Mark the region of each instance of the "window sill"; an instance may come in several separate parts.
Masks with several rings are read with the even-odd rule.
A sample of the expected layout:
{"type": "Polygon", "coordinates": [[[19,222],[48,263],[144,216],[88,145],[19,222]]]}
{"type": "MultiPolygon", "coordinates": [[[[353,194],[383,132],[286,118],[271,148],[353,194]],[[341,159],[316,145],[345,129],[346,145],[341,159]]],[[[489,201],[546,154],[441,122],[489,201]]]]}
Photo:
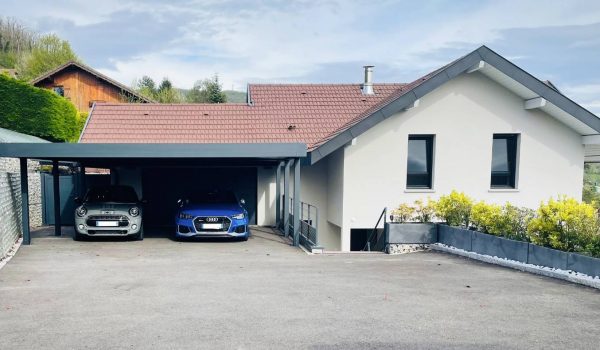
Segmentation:
{"type": "Polygon", "coordinates": [[[405,189],[404,192],[407,193],[434,193],[435,191],[434,189],[422,188],[411,188],[409,189],[405,189]]]}
{"type": "Polygon", "coordinates": [[[501,192],[499,193],[506,192],[520,192],[520,190],[516,188],[492,188],[487,191],[489,192],[501,192]]]}

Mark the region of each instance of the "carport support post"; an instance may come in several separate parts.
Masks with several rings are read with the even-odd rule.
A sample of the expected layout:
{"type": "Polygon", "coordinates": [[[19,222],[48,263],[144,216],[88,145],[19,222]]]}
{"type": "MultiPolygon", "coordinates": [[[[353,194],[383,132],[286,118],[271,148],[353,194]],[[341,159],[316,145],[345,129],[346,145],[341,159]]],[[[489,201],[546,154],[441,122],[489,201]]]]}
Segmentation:
{"type": "Polygon", "coordinates": [[[281,217],[281,188],[280,190],[281,184],[281,170],[282,164],[281,162],[277,165],[276,170],[276,227],[280,227],[281,217]]]}
{"type": "Polygon", "coordinates": [[[299,246],[300,222],[301,219],[300,210],[300,159],[296,158],[294,162],[294,184],[293,207],[293,246],[299,246]]]}
{"type": "Polygon", "coordinates": [[[284,184],[283,207],[283,224],[284,236],[288,238],[289,232],[288,228],[289,224],[289,208],[290,202],[289,197],[290,199],[289,191],[290,193],[289,186],[289,178],[290,168],[292,160],[287,160],[285,164],[284,171],[284,184]]]}
{"type": "Polygon", "coordinates": [[[54,217],[55,223],[55,236],[61,236],[61,219],[60,196],[60,191],[59,182],[60,178],[59,171],[59,164],[57,160],[52,161],[53,166],[52,170],[53,180],[54,217]]]}
{"type": "Polygon", "coordinates": [[[29,214],[29,204],[28,183],[28,179],[27,158],[20,158],[20,173],[21,195],[22,224],[23,244],[26,245],[31,245],[29,214]]]}

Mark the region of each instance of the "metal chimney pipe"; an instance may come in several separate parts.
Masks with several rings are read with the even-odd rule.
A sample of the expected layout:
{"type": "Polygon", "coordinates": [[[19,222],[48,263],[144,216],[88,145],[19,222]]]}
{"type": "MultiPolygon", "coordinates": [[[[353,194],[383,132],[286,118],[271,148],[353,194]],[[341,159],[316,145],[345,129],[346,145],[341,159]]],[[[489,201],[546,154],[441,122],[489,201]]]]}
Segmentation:
{"type": "Polygon", "coordinates": [[[370,65],[366,65],[365,67],[364,65],[364,82],[362,86],[362,91],[363,95],[370,95],[374,94],[373,85],[372,74],[373,76],[373,70],[374,66],[370,65]]]}

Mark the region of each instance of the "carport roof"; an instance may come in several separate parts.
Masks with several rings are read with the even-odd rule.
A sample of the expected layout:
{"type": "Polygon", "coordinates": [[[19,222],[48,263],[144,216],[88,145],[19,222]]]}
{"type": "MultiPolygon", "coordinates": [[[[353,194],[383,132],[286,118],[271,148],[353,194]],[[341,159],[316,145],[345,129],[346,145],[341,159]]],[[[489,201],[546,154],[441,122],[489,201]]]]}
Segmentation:
{"type": "Polygon", "coordinates": [[[247,144],[230,144],[226,143],[218,144],[122,144],[118,143],[106,144],[42,143],[13,143],[11,144],[0,144],[0,157],[64,160],[80,161],[88,159],[101,160],[153,159],[220,159],[224,158],[251,159],[279,159],[305,157],[307,152],[306,145],[301,143],[285,143],[267,144],[263,143],[247,144]]]}

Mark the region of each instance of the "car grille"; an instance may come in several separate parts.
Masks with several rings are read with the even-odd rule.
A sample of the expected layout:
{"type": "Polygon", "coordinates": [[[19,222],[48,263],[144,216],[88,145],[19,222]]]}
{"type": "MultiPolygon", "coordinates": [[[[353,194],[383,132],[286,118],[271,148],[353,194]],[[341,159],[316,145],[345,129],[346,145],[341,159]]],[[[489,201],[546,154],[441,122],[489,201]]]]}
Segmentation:
{"type": "Polygon", "coordinates": [[[88,217],[86,224],[91,227],[97,226],[97,222],[100,221],[118,221],[119,225],[119,227],[125,227],[129,225],[129,221],[127,217],[122,215],[93,215],[88,217]]]}
{"type": "Polygon", "coordinates": [[[196,231],[207,232],[228,232],[231,224],[231,220],[227,217],[223,217],[221,216],[217,217],[209,216],[203,216],[201,217],[196,217],[193,221],[196,231]],[[202,227],[202,224],[222,224],[222,229],[207,229],[202,227]]]}

